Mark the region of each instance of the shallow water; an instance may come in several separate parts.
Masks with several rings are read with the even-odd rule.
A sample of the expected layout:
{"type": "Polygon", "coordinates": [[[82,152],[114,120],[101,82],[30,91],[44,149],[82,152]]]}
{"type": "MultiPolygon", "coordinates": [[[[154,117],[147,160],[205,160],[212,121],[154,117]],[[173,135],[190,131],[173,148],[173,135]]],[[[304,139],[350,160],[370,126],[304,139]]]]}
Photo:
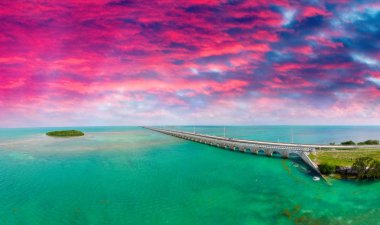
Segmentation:
{"type": "MultiPolygon", "coordinates": [[[[380,213],[380,182],[362,183],[334,180],[331,187],[322,181],[314,182],[308,172],[308,168],[300,162],[233,152],[179,139],[136,127],[97,127],[93,128],[78,128],[86,132],[86,136],[75,138],[53,138],[43,135],[49,128],[27,129],[0,129],[0,224],[157,224],[317,224],[379,224],[378,217],[380,213]]],[[[379,139],[380,127],[352,127],[345,130],[340,127],[282,127],[227,127],[227,134],[234,137],[276,141],[279,136],[287,137],[288,131],[293,132],[294,142],[313,143],[326,143],[351,139],[358,141],[371,138],[379,139]]],[[[196,127],[197,132],[209,133],[223,135],[223,129],[219,127],[196,127]]],[[[192,127],[177,127],[177,129],[192,130],[192,127]]]]}

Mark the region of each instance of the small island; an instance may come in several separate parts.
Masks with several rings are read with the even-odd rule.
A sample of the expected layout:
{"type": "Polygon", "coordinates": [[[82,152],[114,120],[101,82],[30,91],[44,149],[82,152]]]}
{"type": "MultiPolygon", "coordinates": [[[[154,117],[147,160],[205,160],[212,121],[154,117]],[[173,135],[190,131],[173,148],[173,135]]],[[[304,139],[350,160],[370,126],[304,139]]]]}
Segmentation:
{"type": "Polygon", "coordinates": [[[80,131],[76,130],[62,130],[60,131],[55,131],[47,132],[46,134],[47,136],[58,137],[71,137],[84,136],[84,133],[80,131]]]}

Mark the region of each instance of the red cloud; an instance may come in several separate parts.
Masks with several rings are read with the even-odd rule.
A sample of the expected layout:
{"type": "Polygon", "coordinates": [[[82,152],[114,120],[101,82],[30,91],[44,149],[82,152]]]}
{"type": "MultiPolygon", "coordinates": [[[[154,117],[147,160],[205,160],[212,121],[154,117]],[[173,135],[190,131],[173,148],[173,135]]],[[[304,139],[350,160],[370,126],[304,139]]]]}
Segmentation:
{"type": "Polygon", "coordinates": [[[309,17],[318,15],[327,16],[331,15],[332,14],[324,9],[319,8],[311,6],[307,6],[303,8],[302,13],[302,17],[309,17]]]}
{"type": "Polygon", "coordinates": [[[296,46],[298,47],[293,47],[289,49],[289,51],[301,54],[308,55],[312,54],[313,52],[313,50],[311,46],[296,46]]]}

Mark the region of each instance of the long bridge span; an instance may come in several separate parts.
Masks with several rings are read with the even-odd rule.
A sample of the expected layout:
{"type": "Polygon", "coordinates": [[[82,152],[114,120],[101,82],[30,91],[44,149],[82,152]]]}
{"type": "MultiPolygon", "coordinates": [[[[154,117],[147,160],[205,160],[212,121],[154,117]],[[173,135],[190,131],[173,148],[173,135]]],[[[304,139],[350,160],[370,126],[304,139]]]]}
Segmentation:
{"type": "Polygon", "coordinates": [[[310,144],[296,144],[290,143],[268,142],[249,140],[235,139],[203,134],[174,130],[162,129],[150,127],[144,127],[144,128],[159,132],[176,137],[192,141],[210,145],[221,148],[256,154],[264,154],[268,156],[279,155],[284,158],[288,158],[294,156],[298,156],[315,171],[320,174],[318,167],[309,157],[310,154],[314,154],[321,149],[325,150],[328,149],[332,150],[343,149],[366,149],[379,148],[379,145],[356,145],[352,146],[334,145],[310,144]]]}
{"type": "Polygon", "coordinates": [[[266,142],[258,141],[235,139],[222,137],[203,134],[182,131],[163,129],[148,127],[143,127],[145,128],[165,134],[184,139],[192,141],[210,145],[221,148],[228,149],[236,151],[247,152],[255,154],[264,154],[268,156],[272,156],[276,154],[281,156],[284,158],[288,158],[294,156],[298,156],[308,165],[315,171],[320,174],[320,172],[317,165],[309,158],[309,154],[315,153],[317,148],[324,147],[330,147],[332,146],[318,145],[294,144],[286,143],[266,142]]]}

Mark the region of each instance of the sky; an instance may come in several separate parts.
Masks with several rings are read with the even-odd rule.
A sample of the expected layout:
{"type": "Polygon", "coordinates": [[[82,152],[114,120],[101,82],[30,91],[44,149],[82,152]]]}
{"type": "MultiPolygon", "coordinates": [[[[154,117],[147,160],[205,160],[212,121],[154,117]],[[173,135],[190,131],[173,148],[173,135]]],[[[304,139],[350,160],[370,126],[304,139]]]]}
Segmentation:
{"type": "Polygon", "coordinates": [[[265,0],[93,0],[11,0],[0,1],[0,127],[88,126],[105,125],[258,125],[269,124],[320,125],[327,124],[380,125],[380,1],[313,0],[307,1],[265,0]]]}

